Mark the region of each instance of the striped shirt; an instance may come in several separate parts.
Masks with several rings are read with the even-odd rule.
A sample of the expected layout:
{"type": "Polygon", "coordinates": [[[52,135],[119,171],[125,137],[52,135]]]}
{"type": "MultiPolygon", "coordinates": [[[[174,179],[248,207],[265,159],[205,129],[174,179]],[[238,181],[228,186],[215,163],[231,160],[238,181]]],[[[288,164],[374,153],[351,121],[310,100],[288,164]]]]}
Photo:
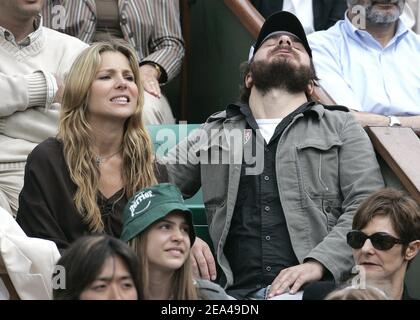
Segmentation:
{"type": "MultiPolygon", "coordinates": [[[[169,0],[118,0],[119,17],[121,29],[125,40],[129,42],[136,51],[140,65],[150,62],[154,62],[160,66],[162,71],[160,82],[164,83],[172,79],[179,73],[184,55],[184,45],[179,18],[180,14],[179,1],[169,0]]],[[[44,25],[57,30],[76,37],[87,43],[92,43],[97,23],[96,5],[94,0],[47,0],[43,9],[44,25]],[[60,16],[63,12],[66,16],[60,22],[60,16]]]]}

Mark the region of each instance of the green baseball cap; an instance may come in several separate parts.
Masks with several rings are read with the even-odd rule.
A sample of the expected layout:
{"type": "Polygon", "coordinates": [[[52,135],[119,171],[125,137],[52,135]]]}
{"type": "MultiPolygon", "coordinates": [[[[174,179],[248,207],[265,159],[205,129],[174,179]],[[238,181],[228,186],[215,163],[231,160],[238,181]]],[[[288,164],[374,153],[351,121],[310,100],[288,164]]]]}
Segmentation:
{"type": "Polygon", "coordinates": [[[186,220],[189,225],[189,234],[191,245],[191,247],[195,240],[195,235],[194,226],[192,220],[192,213],[190,209],[186,207],[181,193],[175,185],[168,183],[162,183],[151,187],[145,188],[136,193],[132,198],[130,198],[123,211],[123,230],[120,238],[124,241],[127,242],[141,233],[152,224],[158,220],[163,218],[174,210],[179,210],[185,213],[186,220]]]}

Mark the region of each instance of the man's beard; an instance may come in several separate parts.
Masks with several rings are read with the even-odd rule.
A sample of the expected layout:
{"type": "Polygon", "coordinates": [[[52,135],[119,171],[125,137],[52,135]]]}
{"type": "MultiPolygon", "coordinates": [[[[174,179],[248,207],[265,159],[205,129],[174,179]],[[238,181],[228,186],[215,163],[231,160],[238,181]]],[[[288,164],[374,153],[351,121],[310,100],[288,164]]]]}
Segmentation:
{"type": "Polygon", "coordinates": [[[252,77],[253,83],[258,90],[264,95],[272,89],[283,89],[292,94],[305,92],[310,81],[310,80],[315,79],[315,71],[309,66],[302,65],[298,66],[293,64],[286,59],[281,58],[275,60],[271,63],[266,61],[252,61],[250,68],[250,73],[252,77]]]}
{"type": "MultiPolygon", "coordinates": [[[[392,10],[389,12],[385,12],[379,9],[375,8],[371,5],[366,8],[366,17],[367,21],[373,24],[387,24],[392,23],[398,20],[402,12],[404,5],[405,1],[399,0],[396,7],[392,10]]],[[[374,1],[378,3],[380,2],[384,4],[392,3],[392,1],[374,1]]]]}

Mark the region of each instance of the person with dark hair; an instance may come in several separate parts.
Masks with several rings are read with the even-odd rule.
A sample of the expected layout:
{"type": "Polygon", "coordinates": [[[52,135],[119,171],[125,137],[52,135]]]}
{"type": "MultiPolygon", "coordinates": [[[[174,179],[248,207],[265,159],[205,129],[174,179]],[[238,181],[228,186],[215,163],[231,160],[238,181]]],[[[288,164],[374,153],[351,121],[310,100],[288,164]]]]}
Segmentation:
{"type": "Polygon", "coordinates": [[[194,279],[191,267],[190,252],[196,237],[192,220],[192,213],[185,205],[181,194],[177,187],[168,183],[163,183],[141,190],[128,202],[124,212],[124,226],[121,239],[129,243],[136,253],[140,260],[140,272],[141,290],[139,294],[140,299],[153,300],[159,299],[164,300],[172,299],[179,300],[194,300],[198,299],[209,300],[226,300],[230,299],[221,287],[209,281],[198,279],[194,279]]]}
{"type": "MultiPolygon", "coordinates": [[[[347,233],[347,243],[352,248],[357,274],[351,281],[357,282],[359,286],[370,284],[383,290],[390,298],[398,300],[408,300],[412,299],[407,291],[404,281],[407,269],[420,250],[420,209],[417,203],[403,192],[390,188],[386,188],[376,192],[366,199],[358,208],[353,220],[353,230],[347,233]]],[[[304,299],[321,299],[335,287],[330,283],[318,283],[308,287],[304,294],[304,299]]]]}
{"type": "Polygon", "coordinates": [[[417,203],[408,196],[399,191],[391,189],[385,189],[375,193],[363,202],[355,214],[353,221],[353,230],[347,234],[347,242],[352,249],[355,262],[359,268],[361,276],[365,276],[367,280],[373,281],[379,286],[384,285],[383,290],[394,299],[408,299],[409,295],[404,286],[405,275],[408,267],[417,254],[420,248],[420,209],[417,203]]]}
{"type": "Polygon", "coordinates": [[[53,282],[55,277],[61,276],[60,272],[64,273],[63,282],[58,283],[53,288],[53,300],[137,300],[141,290],[139,276],[139,263],[137,257],[127,244],[120,240],[106,235],[93,235],[81,237],[68,248],[57,262],[57,273],[53,275],[53,282]]]}
{"type": "Polygon", "coordinates": [[[64,249],[77,238],[88,233],[106,233],[116,237],[120,236],[122,228],[122,212],[127,201],[137,190],[156,183],[154,156],[150,138],[142,119],[143,97],[136,54],[126,43],[115,40],[111,42],[99,42],[92,45],[80,54],[73,65],[66,80],[57,138],[49,138],[37,146],[29,156],[25,171],[24,186],[20,195],[17,221],[28,236],[53,240],[59,249],[64,249]]]}
{"type": "MultiPolygon", "coordinates": [[[[209,228],[218,263],[223,271],[218,282],[226,287],[229,294],[239,298],[269,298],[287,292],[296,293],[304,284],[324,278],[339,280],[352,263],[351,252],[345,242],[345,235],[350,229],[354,212],[362,200],[374,191],[384,186],[374,151],[367,135],[346,108],[335,106],[325,106],[308,99],[313,89],[316,76],[312,66],[312,54],[302,25],[292,13],[282,11],[274,14],[266,20],[250,53],[248,70],[244,77],[244,88],[248,92],[241,102],[228,105],[225,111],[214,114],[198,129],[170,151],[165,159],[170,181],[178,186],[186,197],[192,196],[202,187],[209,228]]],[[[216,279],[215,261],[208,244],[197,238],[193,247],[193,261],[196,273],[207,279],[216,279]]]]}

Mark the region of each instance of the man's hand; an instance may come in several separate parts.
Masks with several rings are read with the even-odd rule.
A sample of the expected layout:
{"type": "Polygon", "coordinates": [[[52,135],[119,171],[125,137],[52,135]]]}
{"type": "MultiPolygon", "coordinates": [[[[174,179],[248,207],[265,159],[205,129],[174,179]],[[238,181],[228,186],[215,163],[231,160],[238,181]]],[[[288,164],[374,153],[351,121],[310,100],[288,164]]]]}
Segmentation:
{"type": "Polygon", "coordinates": [[[215,280],[217,275],[216,272],[216,268],[215,261],[210,248],[207,243],[200,238],[196,237],[194,244],[191,250],[191,257],[193,269],[194,276],[198,278],[209,280],[215,280]]]}
{"type": "Polygon", "coordinates": [[[322,264],[315,260],[311,260],[302,264],[285,269],[280,272],[271,285],[269,293],[268,298],[271,298],[277,295],[287,292],[291,294],[295,294],[299,290],[303,284],[310,282],[321,280],[324,273],[324,268],[322,264]]]}
{"type": "Polygon", "coordinates": [[[156,97],[159,98],[161,97],[161,91],[158,79],[158,71],[152,65],[148,64],[144,64],[139,67],[140,73],[140,80],[142,85],[147,92],[156,97]]]}

